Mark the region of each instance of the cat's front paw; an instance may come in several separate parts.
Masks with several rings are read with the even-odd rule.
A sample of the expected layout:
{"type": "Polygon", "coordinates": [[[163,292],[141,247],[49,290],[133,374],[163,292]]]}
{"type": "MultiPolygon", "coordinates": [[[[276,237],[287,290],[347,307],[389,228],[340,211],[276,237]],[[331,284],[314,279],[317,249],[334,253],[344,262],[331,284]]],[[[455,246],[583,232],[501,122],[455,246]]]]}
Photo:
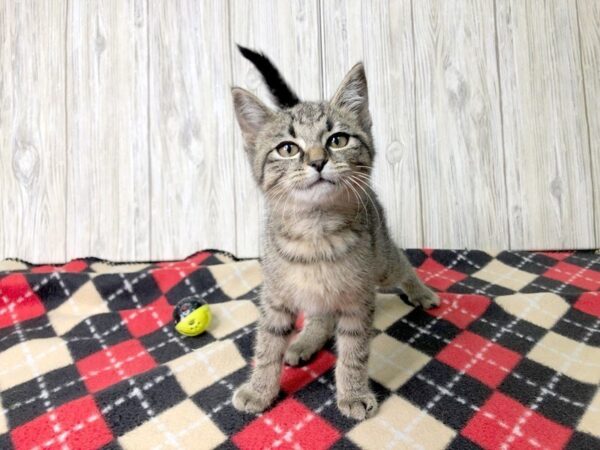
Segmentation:
{"type": "Polygon", "coordinates": [[[356,395],[352,395],[345,397],[338,398],[337,403],[339,409],[342,414],[356,420],[363,420],[371,417],[376,413],[378,405],[377,399],[373,393],[367,392],[366,394],[356,395]]]}
{"type": "Polygon", "coordinates": [[[247,382],[238,388],[233,394],[232,403],[237,410],[248,413],[258,413],[263,411],[270,405],[274,398],[274,396],[263,392],[259,392],[254,389],[249,382],[247,382]]]}
{"type": "Polygon", "coordinates": [[[421,305],[423,309],[429,309],[434,307],[439,306],[440,302],[438,295],[429,289],[424,289],[424,290],[410,297],[410,301],[413,305],[417,306],[421,305]]]}

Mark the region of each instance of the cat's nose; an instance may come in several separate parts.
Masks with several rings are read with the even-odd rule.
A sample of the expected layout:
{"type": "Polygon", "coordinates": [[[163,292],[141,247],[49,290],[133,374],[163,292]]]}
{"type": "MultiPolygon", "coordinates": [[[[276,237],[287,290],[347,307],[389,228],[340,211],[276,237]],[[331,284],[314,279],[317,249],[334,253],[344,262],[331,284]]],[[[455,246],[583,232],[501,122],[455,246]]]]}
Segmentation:
{"type": "Polygon", "coordinates": [[[309,165],[319,172],[320,173],[327,162],[327,159],[320,159],[316,160],[313,160],[309,162],[309,165]]]}

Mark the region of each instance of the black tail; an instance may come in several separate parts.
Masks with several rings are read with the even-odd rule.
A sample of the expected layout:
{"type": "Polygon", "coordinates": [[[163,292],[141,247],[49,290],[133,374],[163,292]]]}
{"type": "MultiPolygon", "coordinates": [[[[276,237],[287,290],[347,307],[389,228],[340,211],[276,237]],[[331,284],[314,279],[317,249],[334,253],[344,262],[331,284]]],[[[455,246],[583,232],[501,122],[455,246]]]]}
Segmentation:
{"type": "Polygon", "coordinates": [[[238,44],[237,46],[242,55],[254,65],[261,74],[272,95],[273,99],[278,106],[282,108],[287,108],[292,107],[300,102],[297,96],[283,78],[278,70],[268,58],[264,54],[253,51],[238,44]]]}

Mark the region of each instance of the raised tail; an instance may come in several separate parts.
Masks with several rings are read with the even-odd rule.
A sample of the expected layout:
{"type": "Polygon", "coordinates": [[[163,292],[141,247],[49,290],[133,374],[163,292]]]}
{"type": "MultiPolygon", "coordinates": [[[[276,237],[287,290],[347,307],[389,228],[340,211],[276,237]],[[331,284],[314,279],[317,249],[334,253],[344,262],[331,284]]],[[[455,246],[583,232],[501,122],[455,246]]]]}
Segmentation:
{"type": "Polygon", "coordinates": [[[300,102],[298,97],[285,81],[279,71],[269,59],[263,54],[244,47],[238,44],[237,46],[241,54],[254,65],[261,74],[270,91],[272,97],[276,104],[281,108],[289,108],[294,106],[300,102]]]}

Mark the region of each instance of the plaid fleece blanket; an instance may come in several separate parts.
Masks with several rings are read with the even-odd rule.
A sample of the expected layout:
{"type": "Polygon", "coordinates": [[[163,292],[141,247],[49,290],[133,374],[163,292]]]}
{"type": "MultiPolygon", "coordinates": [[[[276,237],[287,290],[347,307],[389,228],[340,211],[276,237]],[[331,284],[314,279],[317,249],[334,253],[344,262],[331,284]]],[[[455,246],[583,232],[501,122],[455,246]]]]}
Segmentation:
{"type": "Polygon", "coordinates": [[[336,407],[333,371],[336,358],[333,344],[328,345],[307,366],[283,370],[280,396],[272,408],[261,415],[239,414],[230,403],[232,392],[247,376],[252,355],[253,324],[257,318],[256,297],[261,281],[261,268],[257,260],[240,260],[220,251],[203,251],[180,261],[126,264],[116,264],[96,259],[78,259],[63,265],[34,265],[14,260],[0,261],[0,449],[166,448],[343,448],[474,449],[479,448],[600,449],[600,254],[591,252],[503,252],[492,254],[479,251],[411,250],[407,252],[420,277],[441,294],[442,306],[426,312],[403,303],[397,291],[378,294],[369,371],[381,407],[375,417],[359,424],[340,415],[336,407]],[[184,337],[173,331],[172,305],[192,294],[210,302],[214,319],[208,331],[198,337],[184,337]]]}

